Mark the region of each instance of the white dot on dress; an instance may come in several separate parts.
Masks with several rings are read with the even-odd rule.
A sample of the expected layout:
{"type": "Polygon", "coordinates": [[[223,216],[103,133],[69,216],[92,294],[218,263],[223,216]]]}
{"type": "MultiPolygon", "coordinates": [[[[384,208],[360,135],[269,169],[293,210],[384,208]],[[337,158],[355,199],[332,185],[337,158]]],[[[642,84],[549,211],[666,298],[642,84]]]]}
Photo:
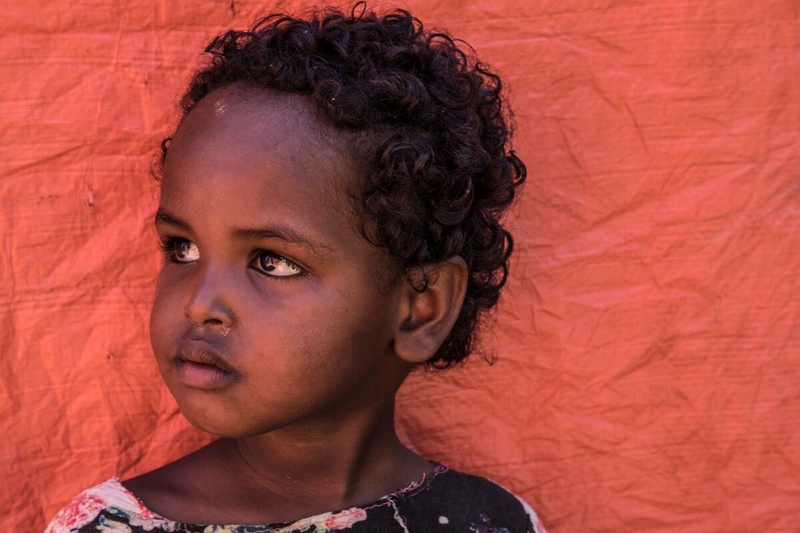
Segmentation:
{"type": "Polygon", "coordinates": [[[449,519],[445,516],[440,516],[438,520],[440,524],[447,524],[449,523],[449,519]]]}

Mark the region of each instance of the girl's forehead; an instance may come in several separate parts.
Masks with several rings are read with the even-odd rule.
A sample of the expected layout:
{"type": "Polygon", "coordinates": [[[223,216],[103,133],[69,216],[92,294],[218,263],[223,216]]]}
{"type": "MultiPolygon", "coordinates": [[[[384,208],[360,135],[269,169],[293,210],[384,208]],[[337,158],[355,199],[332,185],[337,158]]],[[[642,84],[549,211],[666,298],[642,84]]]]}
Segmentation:
{"type": "Polygon", "coordinates": [[[299,96],[249,91],[218,90],[201,100],[179,126],[169,147],[162,177],[161,203],[169,212],[191,206],[193,211],[210,213],[213,208],[226,223],[242,226],[252,220],[268,221],[280,217],[299,226],[342,226],[342,232],[350,233],[356,207],[353,201],[362,180],[352,160],[344,150],[343,142],[328,138],[335,128],[319,121],[309,103],[299,96]]]}
{"type": "Polygon", "coordinates": [[[166,180],[187,165],[203,167],[213,157],[226,159],[231,172],[240,172],[244,169],[257,174],[259,165],[266,172],[265,163],[271,172],[285,173],[294,183],[312,190],[335,188],[336,193],[346,192],[349,197],[358,186],[358,166],[350,151],[352,143],[347,140],[348,134],[321,120],[311,102],[303,96],[283,93],[277,91],[230,86],[214,91],[196,105],[181,123],[172,139],[165,163],[164,175],[166,180]]]}

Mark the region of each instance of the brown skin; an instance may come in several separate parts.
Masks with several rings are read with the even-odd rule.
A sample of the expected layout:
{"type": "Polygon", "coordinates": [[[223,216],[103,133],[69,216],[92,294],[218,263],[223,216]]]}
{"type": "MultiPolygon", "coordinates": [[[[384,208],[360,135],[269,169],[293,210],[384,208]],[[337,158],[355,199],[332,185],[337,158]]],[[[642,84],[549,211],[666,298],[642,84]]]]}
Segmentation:
{"type": "Polygon", "coordinates": [[[394,395],[413,366],[430,359],[447,336],[459,312],[466,291],[467,269],[461,257],[436,265],[437,279],[422,295],[413,290],[386,252],[368,243],[357,230],[347,195],[359,189],[357,166],[347,157],[343,133],[319,123],[305,98],[231,86],[208,95],[181,124],[174,137],[164,169],[157,231],[170,244],[157,287],[151,322],[151,340],[161,373],[185,416],[197,427],[223,438],[169,465],[123,483],[151,510],[175,521],[205,524],[263,524],[288,521],[373,501],[430,473],[431,464],[402,446],[393,425],[394,395]],[[210,352],[226,370],[221,386],[201,388],[183,378],[184,353],[210,352]],[[258,235],[241,229],[269,230],[258,235]]]}

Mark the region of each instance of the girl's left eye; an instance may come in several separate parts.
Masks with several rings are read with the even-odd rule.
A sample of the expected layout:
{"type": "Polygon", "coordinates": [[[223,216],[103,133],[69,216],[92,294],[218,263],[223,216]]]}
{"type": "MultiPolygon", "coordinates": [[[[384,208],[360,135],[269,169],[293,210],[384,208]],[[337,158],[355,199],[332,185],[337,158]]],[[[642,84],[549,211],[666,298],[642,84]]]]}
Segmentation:
{"type": "Polygon", "coordinates": [[[295,263],[279,255],[266,251],[261,251],[254,257],[253,265],[256,270],[270,276],[279,277],[288,277],[302,274],[302,269],[295,263]]]}

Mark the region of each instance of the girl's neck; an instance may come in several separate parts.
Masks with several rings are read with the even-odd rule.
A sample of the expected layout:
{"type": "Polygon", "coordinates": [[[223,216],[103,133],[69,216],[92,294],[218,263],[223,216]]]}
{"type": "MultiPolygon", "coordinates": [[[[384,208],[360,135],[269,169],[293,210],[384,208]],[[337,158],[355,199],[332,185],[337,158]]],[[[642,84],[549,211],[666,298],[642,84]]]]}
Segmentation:
{"type": "Polygon", "coordinates": [[[219,450],[229,457],[232,470],[250,485],[250,490],[270,492],[291,500],[326,500],[319,505],[329,510],[348,507],[373,500],[421,478],[432,471],[432,465],[405,447],[398,439],[394,426],[392,405],[389,411],[369,421],[350,420],[346,424],[342,422],[325,430],[299,431],[291,427],[252,437],[218,441],[219,450]]]}

